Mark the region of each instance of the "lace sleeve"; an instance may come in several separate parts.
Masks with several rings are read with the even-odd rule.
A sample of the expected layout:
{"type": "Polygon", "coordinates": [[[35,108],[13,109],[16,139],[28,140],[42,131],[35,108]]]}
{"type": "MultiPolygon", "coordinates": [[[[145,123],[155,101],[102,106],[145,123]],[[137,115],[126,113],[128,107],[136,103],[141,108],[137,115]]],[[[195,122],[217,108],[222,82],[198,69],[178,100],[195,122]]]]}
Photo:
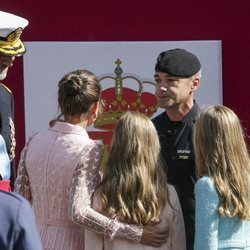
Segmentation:
{"type": "Polygon", "coordinates": [[[35,135],[34,133],[29,139],[24,148],[21,154],[20,159],[18,166],[18,170],[17,177],[15,183],[14,192],[18,193],[24,197],[31,203],[32,201],[32,197],[30,185],[29,178],[25,163],[25,159],[26,153],[28,149],[31,140],[35,135]]]}
{"type": "Polygon", "coordinates": [[[119,237],[126,238],[135,242],[139,242],[141,238],[143,228],[141,226],[122,223],[114,219],[108,218],[91,208],[91,197],[94,192],[96,184],[99,178],[99,170],[102,156],[103,144],[95,142],[94,146],[88,148],[82,156],[82,161],[78,165],[74,173],[70,193],[70,216],[73,222],[88,229],[88,230],[106,235],[109,239],[113,239],[115,237],[119,237]]]}
{"type": "Polygon", "coordinates": [[[17,178],[15,182],[15,185],[14,192],[18,193],[24,197],[31,202],[32,200],[32,198],[30,186],[29,179],[27,171],[25,164],[25,159],[24,161],[25,153],[25,148],[22,152],[20,160],[18,165],[18,169],[17,178]]]}

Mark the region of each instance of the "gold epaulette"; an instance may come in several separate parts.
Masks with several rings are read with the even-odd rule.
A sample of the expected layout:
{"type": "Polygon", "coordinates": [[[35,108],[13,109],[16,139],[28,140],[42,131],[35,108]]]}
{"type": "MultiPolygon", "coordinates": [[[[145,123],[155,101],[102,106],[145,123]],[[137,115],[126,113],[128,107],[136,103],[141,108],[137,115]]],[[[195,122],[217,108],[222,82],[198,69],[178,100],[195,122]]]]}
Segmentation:
{"type": "Polygon", "coordinates": [[[1,83],[0,84],[0,85],[4,87],[9,93],[13,93],[12,92],[8,87],[1,83]]]}

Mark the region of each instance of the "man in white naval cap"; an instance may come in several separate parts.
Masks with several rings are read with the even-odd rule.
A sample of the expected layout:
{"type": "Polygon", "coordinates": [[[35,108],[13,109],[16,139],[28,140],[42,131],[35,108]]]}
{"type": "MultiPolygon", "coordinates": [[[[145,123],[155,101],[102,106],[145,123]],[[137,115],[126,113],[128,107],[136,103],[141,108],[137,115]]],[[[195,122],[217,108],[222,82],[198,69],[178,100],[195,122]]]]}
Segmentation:
{"type": "MultiPolygon", "coordinates": [[[[14,185],[15,177],[15,167],[14,163],[16,142],[15,141],[15,130],[13,121],[14,119],[14,103],[13,96],[10,89],[6,86],[0,82],[0,136],[5,140],[0,140],[1,144],[5,142],[6,145],[2,145],[1,149],[6,147],[10,163],[10,164],[1,167],[1,162],[7,162],[0,160],[0,189],[9,190],[13,189],[14,185]]],[[[8,69],[12,66],[16,56],[21,56],[27,51],[23,43],[20,39],[23,29],[28,25],[28,21],[26,19],[7,12],[0,11],[0,81],[4,80],[7,75],[8,69]]]]}

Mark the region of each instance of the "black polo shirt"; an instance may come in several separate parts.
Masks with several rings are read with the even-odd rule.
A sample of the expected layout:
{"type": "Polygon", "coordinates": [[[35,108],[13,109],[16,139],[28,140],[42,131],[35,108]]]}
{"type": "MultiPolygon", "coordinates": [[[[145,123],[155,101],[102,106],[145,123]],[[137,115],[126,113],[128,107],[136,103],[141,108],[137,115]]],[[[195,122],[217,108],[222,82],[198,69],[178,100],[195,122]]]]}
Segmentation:
{"type": "Polygon", "coordinates": [[[199,108],[195,101],[193,106],[189,113],[185,116],[183,120],[178,122],[174,122],[169,119],[166,112],[164,112],[152,120],[157,130],[161,145],[161,153],[166,163],[166,171],[168,183],[174,185],[178,194],[181,205],[185,223],[186,232],[188,247],[188,249],[192,249],[189,245],[193,245],[194,239],[194,214],[195,210],[194,193],[194,187],[196,180],[194,155],[192,139],[193,127],[199,108]]]}

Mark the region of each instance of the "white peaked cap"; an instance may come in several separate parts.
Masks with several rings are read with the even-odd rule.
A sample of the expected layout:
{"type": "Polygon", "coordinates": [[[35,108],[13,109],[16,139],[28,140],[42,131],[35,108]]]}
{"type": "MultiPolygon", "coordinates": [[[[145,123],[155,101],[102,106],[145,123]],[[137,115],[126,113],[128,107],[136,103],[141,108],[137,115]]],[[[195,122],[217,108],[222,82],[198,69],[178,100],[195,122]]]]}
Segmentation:
{"type": "Polygon", "coordinates": [[[2,11],[0,11],[0,54],[1,54],[9,56],[16,56],[23,55],[26,51],[26,49],[24,45],[20,39],[20,37],[24,28],[29,24],[28,20],[22,17],[9,13],[2,11]]]}

